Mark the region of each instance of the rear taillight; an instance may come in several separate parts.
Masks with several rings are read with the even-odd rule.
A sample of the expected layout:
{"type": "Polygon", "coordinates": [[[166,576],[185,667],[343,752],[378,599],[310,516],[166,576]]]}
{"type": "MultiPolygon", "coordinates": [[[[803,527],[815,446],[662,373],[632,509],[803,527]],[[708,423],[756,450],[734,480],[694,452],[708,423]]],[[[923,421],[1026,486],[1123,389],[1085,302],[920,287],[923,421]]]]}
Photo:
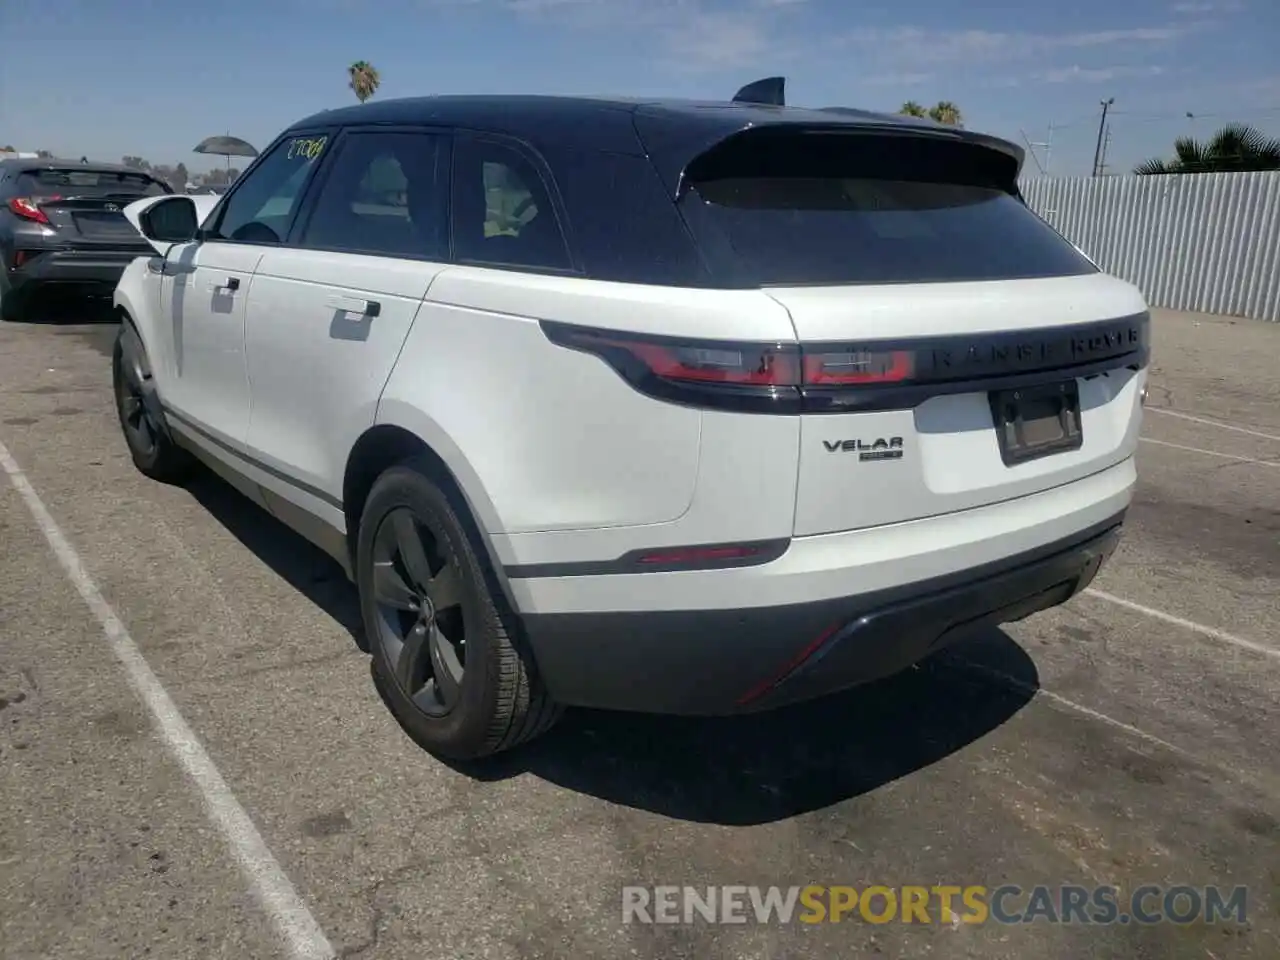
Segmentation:
{"type": "Polygon", "coordinates": [[[669,401],[704,407],[780,413],[798,411],[801,357],[796,344],[707,341],[619,333],[543,321],[542,328],[552,343],[599,356],[642,393],[669,401]]]}
{"type": "Polygon", "coordinates": [[[828,413],[910,409],[938,394],[980,393],[1098,374],[1119,368],[1142,369],[1150,359],[1150,317],[1144,313],[1118,319],[1040,329],[859,342],[732,342],[617,332],[542,320],[541,328],[553,343],[600,357],[641,393],[667,401],[707,408],[766,413],[828,413]]]}
{"type": "Polygon", "coordinates": [[[803,384],[813,386],[828,386],[899,383],[911,378],[914,372],[914,353],[910,351],[883,351],[851,350],[844,351],[813,353],[805,352],[803,358],[803,384]]]}
{"type": "Polygon", "coordinates": [[[910,379],[915,369],[914,354],[909,351],[871,351],[825,346],[817,350],[787,343],[744,343],[690,340],[617,333],[544,321],[541,326],[553,343],[600,356],[640,391],[659,398],[714,408],[776,412],[799,412],[804,389],[897,384],[910,379]]]}
{"type": "MultiPolygon", "coordinates": [[[[8,201],[8,209],[17,216],[28,221],[50,225],[50,221],[40,208],[36,199],[16,197],[8,201]]],[[[58,196],[42,198],[46,201],[60,199],[58,196]]]]}

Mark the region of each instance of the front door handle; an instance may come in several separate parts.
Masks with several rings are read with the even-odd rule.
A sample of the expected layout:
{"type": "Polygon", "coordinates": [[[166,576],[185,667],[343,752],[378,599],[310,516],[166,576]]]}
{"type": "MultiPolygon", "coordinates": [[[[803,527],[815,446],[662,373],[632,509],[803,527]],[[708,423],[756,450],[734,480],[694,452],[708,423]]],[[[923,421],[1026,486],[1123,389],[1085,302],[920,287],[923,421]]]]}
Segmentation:
{"type": "Polygon", "coordinates": [[[340,312],[357,314],[370,318],[377,317],[380,313],[380,302],[343,296],[330,296],[325,302],[327,307],[340,312]]]}
{"type": "Polygon", "coordinates": [[[240,283],[239,278],[231,277],[221,283],[213,282],[209,282],[209,289],[214,291],[223,290],[234,292],[239,289],[240,283]]]}

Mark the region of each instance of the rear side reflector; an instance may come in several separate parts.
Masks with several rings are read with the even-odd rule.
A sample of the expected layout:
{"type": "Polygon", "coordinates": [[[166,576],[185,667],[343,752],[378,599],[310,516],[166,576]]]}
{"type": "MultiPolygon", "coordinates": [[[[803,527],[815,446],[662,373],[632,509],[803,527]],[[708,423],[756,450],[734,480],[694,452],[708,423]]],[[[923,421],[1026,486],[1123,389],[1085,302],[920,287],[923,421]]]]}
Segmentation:
{"type": "Polygon", "coordinates": [[[731,568],[760,566],[773,562],[785,554],[790,544],[789,538],[731,543],[683,545],[643,548],[631,551],[615,559],[600,561],[576,561],[509,565],[504,568],[507,576],[513,579],[584,576],[600,576],[709,571],[731,568]]]}
{"type": "Polygon", "coordinates": [[[1102,373],[1121,368],[1140,369],[1149,362],[1149,313],[1113,320],[1048,329],[850,343],[733,342],[626,333],[541,321],[543,332],[554,344],[598,356],[643,394],[672,402],[711,409],[771,413],[831,413],[886,409],[909,409],[935,395],[1001,389],[1102,373]]]}
{"type": "MultiPolygon", "coordinates": [[[[31,198],[14,197],[9,200],[7,205],[9,210],[17,216],[29,221],[49,225],[50,221],[39,207],[37,201],[31,198]]],[[[58,196],[42,198],[47,201],[60,199],[58,196]]]]}
{"type": "Polygon", "coordinates": [[[739,707],[746,707],[774,689],[798,670],[840,631],[844,624],[836,623],[826,629],[798,651],[796,655],[774,674],[740,696],[736,702],[739,707]]]}
{"type": "Polygon", "coordinates": [[[726,561],[753,559],[766,551],[762,547],[751,545],[728,545],[730,546],[676,548],[643,554],[636,559],[638,563],[645,566],[678,566],[682,565],[694,567],[726,561]]]}

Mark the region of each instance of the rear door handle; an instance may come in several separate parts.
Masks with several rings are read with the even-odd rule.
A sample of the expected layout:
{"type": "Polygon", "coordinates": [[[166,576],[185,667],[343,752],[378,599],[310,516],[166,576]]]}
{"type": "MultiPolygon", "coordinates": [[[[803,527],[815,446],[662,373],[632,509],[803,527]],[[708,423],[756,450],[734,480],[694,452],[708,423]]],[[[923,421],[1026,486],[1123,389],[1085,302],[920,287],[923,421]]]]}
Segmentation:
{"type": "Polygon", "coordinates": [[[370,318],[377,317],[380,313],[380,302],[337,295],[328,298],[325,303],[327,307],[341,312],[358,314],[370,318]]]}

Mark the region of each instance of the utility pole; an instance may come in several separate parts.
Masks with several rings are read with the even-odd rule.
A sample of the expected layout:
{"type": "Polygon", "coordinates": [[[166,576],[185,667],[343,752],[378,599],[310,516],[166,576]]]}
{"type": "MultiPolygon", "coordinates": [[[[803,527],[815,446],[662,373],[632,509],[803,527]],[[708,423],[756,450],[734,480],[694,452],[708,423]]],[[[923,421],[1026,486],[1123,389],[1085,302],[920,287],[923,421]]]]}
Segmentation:
{"type": "Polygon", "coordinates": [[[1108,124],[1102,146],[1101,154],[1098,171],[1099,176],[1103,175],[1107,166],[1106,159],[1111,140],[1111,132],[1110,125],[1108,124]]]}
{"type": "Polygon", "coordinates": [[[1025,132],[1020,130],[1022,136],[1027,145],[1033,159],[1042,176],[1049,176],[1050,161],[1054,128],[1052,122],[1048,128],[1048,137],[1046,141],[1031,142],[1025,132]],[[1043,165],[1036,153],[1036,148],[1044,148],[1044,160],[1043,165]]]}
{"type": "Polygon", "coordinates": [[[1028,154],[1036,166],[1042,176],[1046,175],[1045,170],[1039,159],[1034,148],[1040,144],[1033,144],[1027,136],[1024,130],[1020,129],[1019,132],[1028,148],[1028,154]]]}
{"type": "Polygon", "coordinates": [[[1099,174],[1099,165],[1107,114],[1109,107],[1114,104],[1116,98],[1112,97],[1106,100],[1101,101],[1102,113],[1099,126],[1094,158],[1092,176],[1096,178],[1099,174]]]}

